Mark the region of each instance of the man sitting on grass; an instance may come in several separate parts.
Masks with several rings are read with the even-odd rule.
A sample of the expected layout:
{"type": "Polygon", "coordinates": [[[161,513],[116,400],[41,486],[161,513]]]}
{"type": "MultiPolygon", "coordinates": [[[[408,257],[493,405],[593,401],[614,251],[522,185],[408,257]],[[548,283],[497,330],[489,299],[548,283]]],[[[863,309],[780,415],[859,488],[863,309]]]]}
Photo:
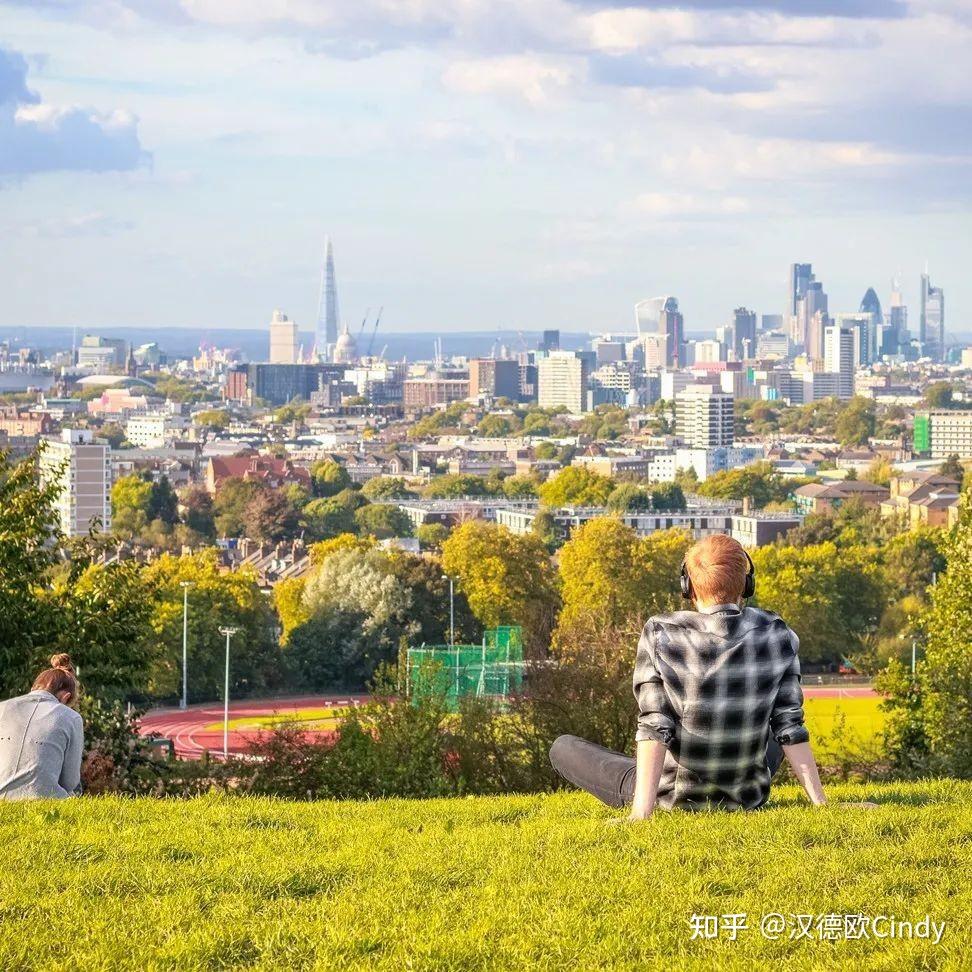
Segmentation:
{"type": "Polygon", "coordinates": [[[755,577],[751,559],[737,541],[725,535],[712,535],[696,543],[687,553],[680,580],[683,597],[693,600],[695,610],[678,611],[649,618],[639,641],[633,683],[639,710],[636,760],[574,736],[558,736],[550,750],[551,763],[561,776],[617,809],[631,803],[630,821],[646,819],[655,807],[757,809],[768,800],[771,779],[785,756],[813,804],[826,802],[804,720],[797,636],[778,615],[743,604],[754,593],[755,577]]]}

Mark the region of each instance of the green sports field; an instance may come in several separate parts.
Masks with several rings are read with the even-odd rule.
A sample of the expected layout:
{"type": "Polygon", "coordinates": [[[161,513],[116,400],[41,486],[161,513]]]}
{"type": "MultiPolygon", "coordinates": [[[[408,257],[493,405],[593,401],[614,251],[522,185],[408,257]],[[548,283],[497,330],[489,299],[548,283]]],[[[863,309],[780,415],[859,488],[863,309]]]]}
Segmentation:
{"type": "Polygon", "coordinates": [[[611,969],[756,968],[967,969],[972,908],[972,784],[937,780],[926,784],[831,787],[831,798],[878,800],[879,809],[808,808],[793,788],[777,790],[770,810],[748,815],[663,813],[637,826],[611,826],[615,815],[584,794],[424,801],[299,803],[245,798],[201,798],[186,802],[88,798],[56,804],[0,805],[0,840],[7,858],[0,872],[0,968],[7,969],[611,969]],[[913,937],[829,937],[837,926],[858,932],[863,915],[881,932],[926,917],[945,928],[939,943],[913,937]],[[783,929],[775,940],[759,930],[765,915],[782,915],[783,929]],[[698,934],[716,922],[717,938],[693,937],[693,917],[698,934]]]}

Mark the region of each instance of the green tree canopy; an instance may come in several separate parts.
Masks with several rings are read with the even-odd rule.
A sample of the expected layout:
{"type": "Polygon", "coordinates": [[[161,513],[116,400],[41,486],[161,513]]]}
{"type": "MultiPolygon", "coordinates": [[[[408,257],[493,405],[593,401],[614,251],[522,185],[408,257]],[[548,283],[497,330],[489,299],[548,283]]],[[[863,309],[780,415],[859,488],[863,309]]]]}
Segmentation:
{"type": "Polygon", "coordinates": [[[566,506],[604,506],[616,484],[614,480],[591,471],[585,466],[568,466],[540,487],[539,496],[542,503],[546,506],[554,508],[566,506]]]}

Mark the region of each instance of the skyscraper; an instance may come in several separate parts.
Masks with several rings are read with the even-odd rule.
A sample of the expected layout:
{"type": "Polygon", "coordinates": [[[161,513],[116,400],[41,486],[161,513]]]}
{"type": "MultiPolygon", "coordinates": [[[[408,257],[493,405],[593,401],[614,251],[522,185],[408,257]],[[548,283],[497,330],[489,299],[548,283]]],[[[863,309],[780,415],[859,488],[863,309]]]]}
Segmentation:
{"type": "Polygon", "coordinates": [[[927,271],[921,275],[920,331],[919,338],[923,355],[930,357],[934,361],[944,360],[945,342],[945,326],[944,293],[942,288],[932,286],[927,271]]]}
{"type": "Polygon", "coordinates": [[[658,324],[658,333],[666,335],[667,340],[666,355],[666,364],[676,369],[685,366],[684,319],[678,308],[678,302],[676,298],[670,297],[665,300],[658,324]]]}
{"type": "Polygon", "coordinates": [[[860,303],[860,312],[869,317],[869,323],[867,337],[867,353],[866,362],[869,363],[877,360],[882,352],[883,344],[884,320],[880,301],[874,289],[869,287],[860,303]]]}
{"type": "Polygon", "coordinates": [[[896,276],[892,281],[892,285],[887,325],[885,332],[882,353],[892,355],[902,353],[907,346],[910,340],[907,321],[907,307],[903,304],[899,281],[896,276]]]}
{"type": "Polygon", "coordinates": [[[799,324],[798,320],[799,302],[807,290],[814,277],[811,264],[799,264],[795,263],[790,265],[786,308],[784,316],[784,323],[789,329],[790,338],[795,344],[803,345],[805,341],[805,332],[798,333],[799,324]]]}
{"type": "Polygon", "coordinates": [[[806,290],[797,303],[797,330],[801,336],[798,342],[804,345],[807,357],[812,360],[823,359],[823,330],[829,322],[828,313],[828,299],[821,282],[811,279],[806,290]]]}
{"type": "Polygon", "coordinates": [[[734,317],[733,326],[734,330],[735,358],[740,361],[754,356],[756,351],[756,313],[744,307],[734,309],[734,317]]]}
{"type": "Polygon", "coordinates": [[[328,236],[325,241],[325,248],[320,290],[317,327],[317,354],[322,359],[330,355],[338,337],[338,302],[332,244],[328,236]]]}

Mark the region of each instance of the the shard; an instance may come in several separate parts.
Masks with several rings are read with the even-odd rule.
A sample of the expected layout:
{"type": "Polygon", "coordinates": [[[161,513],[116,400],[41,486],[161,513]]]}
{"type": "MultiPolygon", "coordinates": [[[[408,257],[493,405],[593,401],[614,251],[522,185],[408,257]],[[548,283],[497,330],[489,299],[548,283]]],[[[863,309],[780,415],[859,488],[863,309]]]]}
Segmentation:
{"type": "Polygon", "coordinates": [[[338,332],[338,302],[332,245],[328,236],[325,241],[324,261],[322,269],[318,313],[316,341],[317,355],[323,358],[330,354],[337,340],[338,332]]]}

